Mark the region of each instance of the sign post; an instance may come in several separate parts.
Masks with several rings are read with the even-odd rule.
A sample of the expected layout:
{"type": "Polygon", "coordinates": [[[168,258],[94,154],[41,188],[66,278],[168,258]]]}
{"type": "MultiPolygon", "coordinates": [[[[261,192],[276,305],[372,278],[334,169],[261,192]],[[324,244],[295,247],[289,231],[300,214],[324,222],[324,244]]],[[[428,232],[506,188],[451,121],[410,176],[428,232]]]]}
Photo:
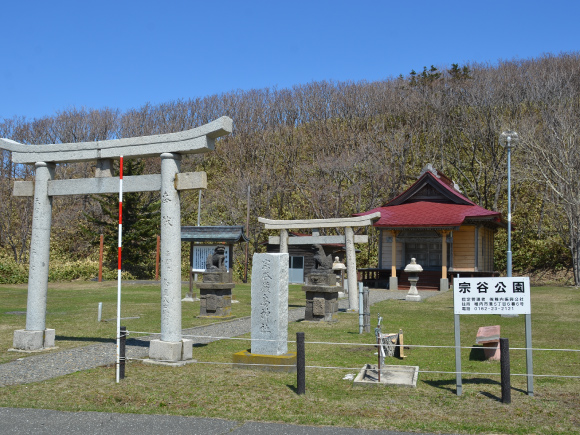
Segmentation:
{"type": "Polygon", "coordinates": [[[532,354],[530,290],[529,277],[479,277],[477,278],[458,278],[453,286],[454,306],[456,373],[457,395],[462,395],[460,344],[460,330],[459,323],[460,315],[467,314],[525,314],[526,354],[528,396],[533,396],[533,365],[532,354]]]}

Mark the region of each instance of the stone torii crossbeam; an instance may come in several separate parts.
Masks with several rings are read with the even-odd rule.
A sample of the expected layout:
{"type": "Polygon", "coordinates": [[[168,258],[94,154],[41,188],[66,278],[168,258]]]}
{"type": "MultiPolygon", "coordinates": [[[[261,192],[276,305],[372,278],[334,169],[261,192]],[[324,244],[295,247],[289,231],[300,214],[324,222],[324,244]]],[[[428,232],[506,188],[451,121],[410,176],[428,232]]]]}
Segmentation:
{"type": "Polygon", "coordinates": [[[346,218],[314,219],[306,220],[273,220],[259,217],[258,221],[264,224],[266,229],[273,229],[280,230],[280,237],[271,237],[268,243],[275,244],[280,244],[280,253],[288,253],[288,244],[315,244],[344,243],[346,247],[347,279],[349,292],[349,309],[358,311],[358,295],[356,287],[357,282],[356,267],[355,243],[368,243],[368,236],[355,236],[352,227],[370,226],[375,220],[380,218],[380,212],[361,216],[346,218]],[[318,229],[320,228],[344,228],[345,234],[337,236],[323,236],[317,235],[295,238],[288,238],[288,229],[318,229]]]}
{"type": "Polygon", "coordinates": [[[123,181],[125,192],[159,191],[161,196],[161,336],[159,340],[152,340],[150,347],[150,358],[155,360],[176,361],[186,359],[191,353],[191,343],[181,337],[181,218],[179,190],[207,188],[206,172],[179,173],[181,154],[207,153],[215,148],[215,139],[231,133],[233,121],[227,117],[222,117],[200,127],[181,132],[139,137],[79,143],[32,145],[21,144],[9,139],[0,139],[0,148],[11,152],[13,163],[35,165],[35,180],[15,182],[13,194],[17,196],[34,196],[26,322],[26,329],[14,331],[13,347],[18,350],[40,350],[54,346],[55,330],[46,328],[46,310],[52,206],[52,197],[58,195],[119,193],[119,181],[111,176],[112,161],[119,158],[161,157],[161,174],[152,175],[126,176],[123,181]],[[54,180],[56,163],[97,161],[95,178],[54,180]]]}

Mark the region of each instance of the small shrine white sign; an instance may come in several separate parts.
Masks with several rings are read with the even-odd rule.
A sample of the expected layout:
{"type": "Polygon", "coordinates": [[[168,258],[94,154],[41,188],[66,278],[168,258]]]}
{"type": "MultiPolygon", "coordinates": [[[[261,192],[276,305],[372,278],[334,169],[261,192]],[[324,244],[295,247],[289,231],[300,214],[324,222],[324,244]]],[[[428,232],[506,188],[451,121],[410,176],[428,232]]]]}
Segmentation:
{"type": "MultiPolygon", "coordinates": [[[[193,257],[192,272],[196,273],[200,273],[206,271],[206,263],[208,256],[214,253],[215,249],[218,245],[193,245],[193,257]]],[[[230,266],[229,250],[226,245],[226,248],[224,253],[225,257],[224,264],[229,271],[230,266]]]]}
{"type": "Polygon", "coordinates": [[[531,314],[530,291],[529,277],[480,277],[476,278],[455,278],[453,283],[454,303],[454,314],[531,314]]]}

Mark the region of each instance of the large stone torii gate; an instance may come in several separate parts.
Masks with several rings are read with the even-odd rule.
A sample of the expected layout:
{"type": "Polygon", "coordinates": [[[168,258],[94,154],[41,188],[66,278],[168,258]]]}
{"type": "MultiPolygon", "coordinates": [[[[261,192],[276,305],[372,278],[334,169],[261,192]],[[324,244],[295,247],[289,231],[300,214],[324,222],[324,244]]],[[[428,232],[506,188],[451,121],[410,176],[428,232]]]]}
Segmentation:
{"type": "Polygon", "coordinates": [[[26,329],[14,331],[13,348],[20,350],[39,350],[54,347],[55,329],[46,329],[46,310],[52,205],[52,196],[78,194],[103,194],[120,192],[118,179],[111,176],[112,161],[116,158],[161,157],[161,174],[123,177],[123,192],[159,191],[161,195],[161,334],[160,340],[152,340],[149,353],[151,360],[176,361],[191,358],[191,341],[181,339],[181,217],[179,191],[191,189],[204,189],[208,186],[206,172],[179,173],[181,154],[207,153],[215,148],[215,139],[231,133],[233,122],[229,117],[223,117],[197,128],[175,133],[92,142],[38,145],[24,145],[8,139],[0,139],[0,148],[10,151],[14,163],[35,165],[35,180],[15,182],[13,196],[34,196],[26,320],[26,329]],[[56,163],[91,161],[97,161],[95,178],[54,180],[56,163]]]}
{"type": "Polygon", "coordinates": [[[271,237],[269,243],[274,244],[280,244],[280,253],[288,253],[288,244],[317,244],[344,243],[346,247],[347,276],[349,300],[349,310],[358,311],[358,295],[356,287],[357,281],[355,243],[368,243],[368,236],[358,235],[354,235],[353,227],[367,226],[371,225],[374,221],[380,218],[380,212],[362,216],[346,218],[314,219],[306,220],[273,220],[259,217],[258,221],[264,224],[266,229],[273,229],[280,230],[280,237],[271,237]],[[318,229],[320,228],[344,228],[345,235],[331,236],[322,236],[315,234],[311,236],[295,238],[288,238],[288,229],[318,229]]]}

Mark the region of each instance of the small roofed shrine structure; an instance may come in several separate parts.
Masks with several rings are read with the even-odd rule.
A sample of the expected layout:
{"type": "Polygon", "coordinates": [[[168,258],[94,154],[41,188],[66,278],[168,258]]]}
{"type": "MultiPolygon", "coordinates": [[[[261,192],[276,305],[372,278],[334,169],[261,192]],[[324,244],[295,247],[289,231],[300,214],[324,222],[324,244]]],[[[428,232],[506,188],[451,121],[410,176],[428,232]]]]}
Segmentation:
{"type": "Polygon", "coordinates": [[[235,243],[248,242],[248,239],[244,233],[244,226],[181,226],[181,242],[190,242],[190,271],[189,275],[190,283],[189,292],[185,300],[192,300],[193,296],[193,274],[204,272],[208,255],[213,253],[217,245],[226,245],[225,256],[225,265],[228,270],[233,269],[233,246],[235,243]]]}
{"type": "Polygon", "coordinates": [[[413,257],[424,269],[418,284],[418,288],[447,291],[453,276],[491,276],[495,274],[493,266],[494,235],[498,228],[506,226],[500,212],[488,210],[474,203],[461,193],[458,186],[450,179],[428,164],[423,169],[417,181],[405,191],[381,207],[357,215],[363,215],[380,212],[381,216],[373,225],[380,231],[378,253],[378,269],[358,269],[364,284],[370,287],[387,287],[393,290],[409,287],[408,277],[404,270],[406,264],[410,263],[413,257]]]}

